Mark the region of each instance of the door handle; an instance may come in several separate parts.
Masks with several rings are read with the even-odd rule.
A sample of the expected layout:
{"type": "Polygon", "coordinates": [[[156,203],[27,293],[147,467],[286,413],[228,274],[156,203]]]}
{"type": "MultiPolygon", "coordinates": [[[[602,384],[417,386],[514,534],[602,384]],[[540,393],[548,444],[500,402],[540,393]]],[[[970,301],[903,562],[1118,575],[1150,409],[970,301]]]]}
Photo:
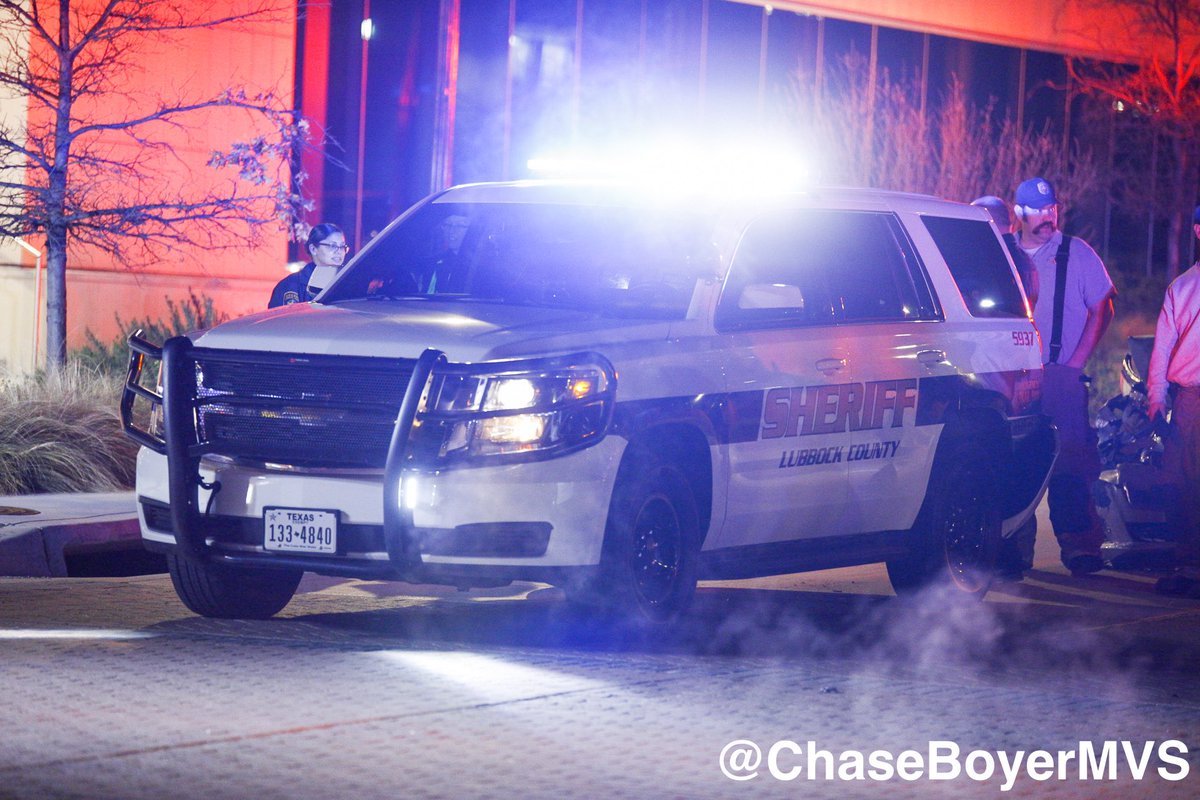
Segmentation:
{"type": "Polygon", "coordinates": [[[917,353],[917,360],[921,363],[930,366],[946,362],[946,352],[936,349],[922,350],[917,353]]]}
{"type": "Polygon", "coordinates": [[[817,370],[827,374],[839,371],[843,369],[847,366],[847,359],[843,358],[824,358],[816,361],[815,365],[817,370]]]}

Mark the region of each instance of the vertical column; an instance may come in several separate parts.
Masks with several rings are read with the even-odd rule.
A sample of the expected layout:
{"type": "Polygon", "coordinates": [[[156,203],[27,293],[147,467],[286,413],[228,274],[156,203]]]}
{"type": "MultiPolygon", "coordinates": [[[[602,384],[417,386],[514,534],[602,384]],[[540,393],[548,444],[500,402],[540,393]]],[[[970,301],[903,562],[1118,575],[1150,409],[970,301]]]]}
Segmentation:
{"type": "Polygon", "coordinates": [[[1027,62],[1027,52],[1023,47],[1019,52],[1017,104],[1016,126],[1019,133],[1023,131],[1023,122],[1026,98],[1027,62]]]}
{"type": "Polygon", "coordinates": [[[761,13],[760,52],[759,57],[759,69],[757,93],[757,112],[761,120],[764,114],[768,64],[769,26],[769,22],[772,11],[771,6],[764,6],[761,13]]]}
{"type": "Polygon", "coordinates": [[[584,9],[584,0],[576,0],[576,12],[574,42],[574,51],[572,85],[571,127],[572,143],[577,145],[579,136],[579,128],[581,108],[583,37],[584,9]]]}
{"type": "MultiPolygon", "coordinates": [[[[295,92],[297,104],[305,118],[313,122],[318,131],[328,130],[327,114],[329,69],[330,9],[328,5],[314,4],[306,7],[304,14],[297,15],[298,40],[297,47],[298,80],[295,92]]],[[[306,178],[309,198],[314,202],[313,217],[318,220],[325,218],[325,211],[322,205],[325,191],[324,180],[324,155],[322,149],[305,147],[296,156],[299,169],[306,178]]]]}
{"type": "Polygon", "coordinates": [[[513,54],[512,45],[516,30],[517,0],[509,0],[507,37],[506,42],[506,69],[502,127],[502,176],[505,181],[511,179],[511,162],[513,99],[513,54]]]}
{"type": "Polygon", "coordinates": [[[931,43],[931,35],[928,33],[924,33],[922,39],[922,57],[920,95],[920,117],[923,125],[926,119],[928,98],[929,77],[929,70],[931,43]]]}
{"type": "Polygon", "coordinates": [[[649,17],[648,6],[649,0],[641,0],[638,41],[637,83],[638,89],[636,96],[636,104],[638,128],[641,129],[645,124],[648,113],[649,99],[653,93],[647,89],[647,66],[649,17]]]}
{"type": "Polygon", "coordinates": [[[709,0],[702,0],[700,41],[699,86],[698,104],[699,118],[703,119],[705,112],[706,100],[707,66],[710,9],[709,0]]]}
{"type": "MultiPolygon", "coordinates": [[[[1153,274],[1153,253],[1155,238],[1155,230],[1154,203],[1147,203],[1147,238],[1145,264],[1145,273],[1148,277],[1153,274]]],[[[1157,178],[1159,147],[1159,138],[1156,132],[1152,128],[1151,133],[1152,143],[1150,173],[1151,178],[1150,195],[1151,199],[1157,197],[1157,178]]]]}
{"type": "Polygon", "coordinates": [[[824,65],[824,46],[825,20],[822,16],[817,18],[817,35],[815,59],[815,91],[819,104],[823,95],[824,65]]]}
{"type": "Polygon", "coordinates": [[[639,28],[638,71],[639,82],[645,80],[648,32],[648,4],[649,0],[642,0],[641,4],[639,28]]]}
{"type": "Polygon", "coordinates": [[[431,191],[439,191],[451,185],[453,181],[454,128],[456,109],[460,36],[460,0],[440,0],[437,87],[433,139],[433,162],[431,176],[431,191]]]}
{"type": "Polygon", "coordinates": [[[354,233],[354,251],[358,252],[362,245],[362,215],[363,209],[367,99],[369,46],[372,30],[372,22],[370,14],[370,0],[362,0],[362,19],[360,27],[361,51],[356,166],[355,212],[354,233]]]}
{"type": "Polygon", "coordinates": [[[1064,165],[1070,165],[1070,145],[1073,104],[1076,94],[1074,85],[1069,75],[1065,92],[1063,125],[1061,151],[1064,165]]]}
{"type": "Polygon", "coordinates": [[[1113,173],[1115,154],[1116,111],[1110,105],[1108,117],[1109,121],[1105,176],[1103,239],[1103,260],[1107,262],[1109,258],[1112,221],[1112,203],[1110,177],[1113,173]]]}
{"type": "Polygon", "coordinates": [[[878,62],[878,34],[879,30],[877,25],[871,24],[870,29],[870,50],[867,94],[868,108],[868,116],[864,133],[865,154],[871,153],[873,149],[874,127],[878,62]]]}

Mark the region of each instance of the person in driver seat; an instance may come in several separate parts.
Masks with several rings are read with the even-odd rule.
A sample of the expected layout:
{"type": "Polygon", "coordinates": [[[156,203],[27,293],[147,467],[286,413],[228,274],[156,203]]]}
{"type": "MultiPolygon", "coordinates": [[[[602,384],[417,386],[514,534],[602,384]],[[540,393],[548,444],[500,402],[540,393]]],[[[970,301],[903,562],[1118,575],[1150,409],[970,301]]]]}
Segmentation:
{"type": "Polygon", "coordinates": [[[465,262],[464,254],[460,252],[471,222],[467,216],[459,214],[450,214],[434,230],[435,245],[433,254],[417,277],[418,289],[425,294],[444,293],[454,293],[464,291],[466,287],[468,265],[465,262]]]}

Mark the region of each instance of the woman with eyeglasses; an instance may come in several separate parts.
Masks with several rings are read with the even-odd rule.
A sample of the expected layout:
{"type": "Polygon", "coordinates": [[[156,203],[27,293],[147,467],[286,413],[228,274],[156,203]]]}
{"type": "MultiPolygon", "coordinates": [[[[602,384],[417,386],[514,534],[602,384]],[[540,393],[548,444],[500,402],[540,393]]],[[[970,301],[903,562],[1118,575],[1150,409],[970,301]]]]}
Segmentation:
{"type": "Polygon", "coordinates": [[[313,227],[306,240],[306,247],[311,259],[302,269],[283,278],[273,289],[268,308],[310,301],[329,284],[344,264],[349,248],[346,243],[343,231],[335,224],[326,222],[313,227]]]}

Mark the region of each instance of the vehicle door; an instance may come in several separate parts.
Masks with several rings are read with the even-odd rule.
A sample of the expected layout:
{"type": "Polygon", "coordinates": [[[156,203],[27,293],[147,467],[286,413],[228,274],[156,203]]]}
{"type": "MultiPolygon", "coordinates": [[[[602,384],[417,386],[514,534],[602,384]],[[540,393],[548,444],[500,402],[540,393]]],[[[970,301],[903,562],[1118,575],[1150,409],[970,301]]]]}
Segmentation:
{"type": "Polygon", "coordinates": [[[843,235],[843,262],[829,277],[847,347],[850,378],[860,399],[849,412],[844,441],[848,475],[848,503],[844,523],[851,532],[902,530],[911,527],[922,503],[941,427],[918,417],[918,398],[927,378],[949,372],[941,311],[924,270],[901,222],[891,213],[847,213],[836,223],[843,235]]]}
{"type": "Polygon", "coordinates": [[[850,348],[842,333],[828,274],[841,265],[840,244],[830,235],[827,213],[795,209],[764,214],[746,226],[734,254],[714,319],[725,362],[731,403],[757,414],[756,430],[728,442],[729,490],[721,547],[761,544],[837,534],[848,530],[847,498],[846,419],[850,348]]]}

